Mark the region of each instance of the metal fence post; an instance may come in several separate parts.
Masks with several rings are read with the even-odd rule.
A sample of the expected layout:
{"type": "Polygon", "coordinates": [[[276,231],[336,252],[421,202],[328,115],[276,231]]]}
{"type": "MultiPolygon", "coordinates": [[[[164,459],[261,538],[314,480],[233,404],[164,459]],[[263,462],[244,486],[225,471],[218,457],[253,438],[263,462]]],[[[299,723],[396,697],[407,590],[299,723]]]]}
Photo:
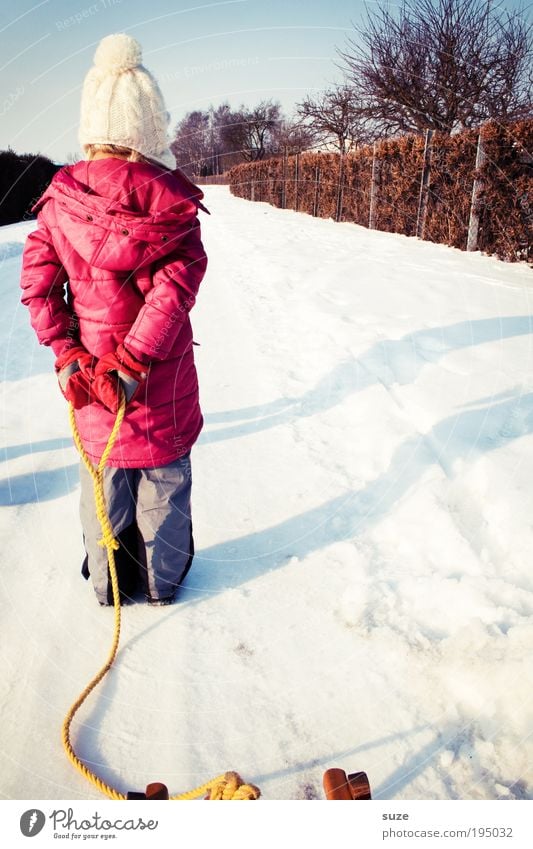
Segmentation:
{"type": "Polygon", "coordinates": [[[375,229],[375,213],[378,188],[378,165],[376,155],[376,142],[374,142],[373,147],[372,167],[371,176],[370,208],[369,213],[369,229],[375,229]]]}
{"type": "Polygon", "coordinates": [[[339,177],[337,197],[336,208],[335,221],[339,222],[342,218],[342,213],[344,189],[344,154],[340,152],[339,169],[339,177]]]}
{"type": "Polygon", "coordinates": [[[318,216],[319,200],[320,171],[320,167],[317,162],[315,169],[315,192],[314,203],[313,214],[316,218],[318,216]]]}
{"type": "Polygon", "coordinates": [[[282,177],[281,207],[283,210],[286,206],[286,189],[287,171],[288,159],[287,148],[285,145],[283,154],[282,177]]]}
{"type": "Polygon", "coordinates": [[[479,171],[486,161],[486,154],[482,137],[482,126],[479,131],[476,155],[475,168],[475,175],[473,183],[467,241],[467,251],[477,251],[480,219],[478,208],[479,196],[483,186],[483,180],[477,176],[479,171]]]}
{"type": "Polygon", "coordinates": [[[425,226],[431,167],[432,140],[434,131],[429,129],[425,129],[425,140],[423,160],[423,166],[420,187],[418,208],[417,213],[416,236],[423,239],[424,237],[425,226]]]}

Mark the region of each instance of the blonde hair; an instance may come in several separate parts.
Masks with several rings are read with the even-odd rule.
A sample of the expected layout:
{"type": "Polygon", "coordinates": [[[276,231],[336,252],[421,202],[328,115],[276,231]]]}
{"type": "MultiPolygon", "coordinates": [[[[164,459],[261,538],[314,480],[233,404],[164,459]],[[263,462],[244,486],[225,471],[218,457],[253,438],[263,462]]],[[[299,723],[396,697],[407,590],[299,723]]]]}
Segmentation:
{"type": "Polygon", "coordinates": [[[121,157],[133,162],[143,162],[148,163],[150,160],[138,152],[130,148],[116,145],[114,144],[98,143],[84,144],[84,149],[88,160],[92,160],[97,152],[121,157]]]}

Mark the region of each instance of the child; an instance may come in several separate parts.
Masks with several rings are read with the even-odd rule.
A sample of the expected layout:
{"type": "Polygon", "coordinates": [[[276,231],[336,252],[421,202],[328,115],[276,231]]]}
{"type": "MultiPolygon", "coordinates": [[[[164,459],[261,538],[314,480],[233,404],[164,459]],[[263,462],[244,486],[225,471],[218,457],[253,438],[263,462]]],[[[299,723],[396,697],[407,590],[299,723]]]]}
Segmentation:
{"type": "MultiPolygon", "coordinates": [[[[37,229],[28,236],[23,257],[21,287],[39,343],[53,347],[60,389],[76,410],[76,423],[87,454],[95,464],[99,461],[115,420],[122,389],[127,401],[125,417],[105,472],[106,505],[119,545],[117,564],[122,601],[135,589],[138,578],[151,604],[169,604],[190,567],[194,553],[190,505],[191,479],[190,450],[202,428],[189,313],[207,266],[197,214],[203,195],[176,167],[166,137],[169,120],[157,82],[143,66],[140,43],[125,34],[113,34],[101,40],[83,87],[79,139],[88,159],[60,169],[33,209],[39,212],[37,229]]],[[[91,476],[81,463],[81,516],[88,569],[98,601],[104,606],[113,603],[106,551],[97,544],[101,535],[95,511],[91,476]]]]}

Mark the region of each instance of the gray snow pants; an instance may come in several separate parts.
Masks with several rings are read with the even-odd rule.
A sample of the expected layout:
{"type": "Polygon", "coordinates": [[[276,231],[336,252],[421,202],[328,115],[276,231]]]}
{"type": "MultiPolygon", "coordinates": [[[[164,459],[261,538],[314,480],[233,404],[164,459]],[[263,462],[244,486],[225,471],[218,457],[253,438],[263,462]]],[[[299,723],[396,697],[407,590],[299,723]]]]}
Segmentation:
{"type": "MultiPolygon", "coordinates": [[[[116,557],[121,594],[126,595],[140,588],[151,599],[161,599],[172,596],[190,568],[194,551],[192,535],[191,510],[191,462],[189,454],[165,466],[145,469],[106,468],[104,474],[104,488],[107,508],[114,533],[120,544],[116,557]]],[[[81,497],[80,514],[87,556],[83,574],[90,575],[97,598],[103,604],[112,604],[112,593],[108,567],[106,549],[97,544],[102,532],[95,511],[92,478],[82,462],[80,466],[81,497]]]]}

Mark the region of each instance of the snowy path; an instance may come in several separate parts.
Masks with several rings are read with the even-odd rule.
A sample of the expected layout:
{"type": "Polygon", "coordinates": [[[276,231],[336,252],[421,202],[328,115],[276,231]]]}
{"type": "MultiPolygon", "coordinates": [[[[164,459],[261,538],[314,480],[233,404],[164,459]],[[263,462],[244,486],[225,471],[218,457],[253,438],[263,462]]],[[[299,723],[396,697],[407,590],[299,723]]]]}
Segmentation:
{"type": "MultiPolygon", "coordinates": [[[[138,605],[125,610],[122,647],[117,666],[76,724],[79,755],[93,761],[103,778],[125,791],[161,779],[176,793],[232,767],[259,785],[267,799],[317,799],[324,768],[366,769],[379,798],[532,798],[533,674],[529,658],[533,632],[533,580],[530,560],[533,505],[533,369],[531,300],[533,280],[528,269],[402,237],[326,221],[233,198],[224,187],[208,187],[205,195],[213,216],[201,218],[210,265],[193,318],[206,426],[193,455],[195,536],[198,554],[180,604],[162,611],[138,605]]],[[[31,223],[0,229],[5,378],[3,427],[6,449],[0,492],[4,549],[0,574],[0,604],[3,626],[0,722],[4,760],[0,790],[4,798],[98,798],[63,758],[58,734],[65,711],[107,654],[113,613],[99,609],[77,570],[82,553],[77,516],[77,464],[62,400],[55,387],[50,352],[37,346],[17,297],[20,248],[31,223]]]]}

